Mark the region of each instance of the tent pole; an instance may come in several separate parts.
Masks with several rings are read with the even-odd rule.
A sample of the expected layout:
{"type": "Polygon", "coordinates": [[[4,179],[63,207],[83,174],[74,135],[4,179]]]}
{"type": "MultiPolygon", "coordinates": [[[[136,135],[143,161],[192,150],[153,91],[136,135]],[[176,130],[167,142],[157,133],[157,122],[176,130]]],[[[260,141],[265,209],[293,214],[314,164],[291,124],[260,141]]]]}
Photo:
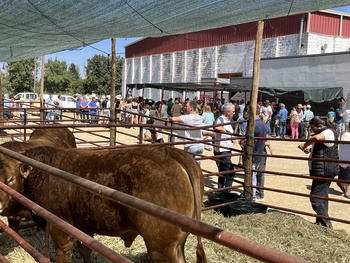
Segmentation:
{"type": "MultiPolygon", "coordinates": [[[[43,54],[42,58],[41,69],[41,78],[40,95],[40,118],[43,122],[44,118],[44,104],[43,100],[44,86],[44,77],[45,61],[45,57],[43,54]]],[[[44,122],[40,123],[43,124],[43,123],[44,122]]]]}
{"type": "MultiPolygon", "coordinates": [[[[0,69],[0,94],[1,104],[1,108],[4,108],[4,100],[2,86],[2,69],[0,69]]],[[[3,111],[1,111],[0,114],[0,120],[1,126],[4,126],[3,119],[4,119],[3,115],[3,111]]]]}
{"type": "Polygon", "coordinates": [[[213,100],[212,109],[211,109],[213,112],[214,108],[216,101],[216,82],[214,82],[213,93],[213,100]]]}
{"type": "MultiPolygon", "coordinates": [[[[112,47],[111,46],[112,57],[111,78],[110,103],[110,118],[111,123],[115,124],[116,122],[116,111],[115,96],[116,98],[115,92],[116,72],[116,39],[112,37],[111,41],[112,47]]],[[[116,142],[116,127],[111,125],[110,130],[110,146],[114,146],[116,142]]]]}
{"type": "Polygon", "coordinates": [[[253,162],[254,142],[254,135],[256,114],[257,106],[257,102],[259,86],[260,63],[261,55],[262,37],[263,35],[264,21],[259,21],[257,25],[257,30],[256,37],[254,58],[253,73],[253,85],[250,99],[249,112],[249,118],[246,136],[247,140],[245,151],[246,158],[245,163],[245,169],[244,192],[244,196],[247,198],[252,198],[252,166],[253,162]]]}

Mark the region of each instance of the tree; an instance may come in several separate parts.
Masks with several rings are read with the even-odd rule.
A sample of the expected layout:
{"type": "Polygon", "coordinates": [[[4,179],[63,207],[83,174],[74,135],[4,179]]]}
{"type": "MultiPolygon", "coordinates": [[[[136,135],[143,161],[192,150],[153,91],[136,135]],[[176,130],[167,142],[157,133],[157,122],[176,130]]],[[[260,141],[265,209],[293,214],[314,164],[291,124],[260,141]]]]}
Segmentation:
{"type": "Polygon", "coordinates": [[[50,59],[48,61],[45,65],[44,86],[44,91],[48,93],[56,93],[56,94],[64,92],[68,90],[73,80],[73,75],[68,70],[66,61],[59,61],[56,57],[54,60],[50,59]]]}
{"type": "Polygon", "coordinates": [[[79,67],[73,63],[72,62],[69,66],[68,70],[70,74],[71,74],[73,79],[77,80],[80,79],[79,67]]]}
{"type": "Polygon", "coordinates": [[[33,91],[34,81],[34,60],[36,59],[29,59],[25,60],[20,60],[22,61],[8,63],[7,68],[8,75],[8,79],[11,85],[11,91],[15,94],[21,92],[29,92],[33,91]]]}
{"type": "MultiPolygon", "coordinates": [[[[101,95],[104,94],[110,94],[111,72],[111,59],[103,55],[96,55],[90,59],[88,59],[86,68],[86,78],[84,86],[85,93],[93,93],[101,95]]],[[[122,84],[122,66],[124,62],[124,58],[118,57],[116,59],[117,74],[116,79],[116,93],[120,93],[122,84]]]]}
{"type": "Polygon", "coordinates": [[[116,76],[116,94],[122,94],[122,71],[124,62],[124,58],[119,56],[116,59],[116,71],[117,69],[116,76]]]}

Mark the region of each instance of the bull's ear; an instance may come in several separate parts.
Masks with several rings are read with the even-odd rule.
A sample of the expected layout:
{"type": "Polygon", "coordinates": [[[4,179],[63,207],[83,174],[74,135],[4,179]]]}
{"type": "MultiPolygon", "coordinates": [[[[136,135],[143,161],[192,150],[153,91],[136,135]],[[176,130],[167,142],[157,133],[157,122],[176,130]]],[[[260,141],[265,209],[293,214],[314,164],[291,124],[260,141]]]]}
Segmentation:
{"type": "Polygon", "coordinates": [[[19,167],[20,172],[21,176],[25,179],[27,179],[27,178],[33,169],[34,168],[29,165],[24,163],[21,163],[19,167]]]}

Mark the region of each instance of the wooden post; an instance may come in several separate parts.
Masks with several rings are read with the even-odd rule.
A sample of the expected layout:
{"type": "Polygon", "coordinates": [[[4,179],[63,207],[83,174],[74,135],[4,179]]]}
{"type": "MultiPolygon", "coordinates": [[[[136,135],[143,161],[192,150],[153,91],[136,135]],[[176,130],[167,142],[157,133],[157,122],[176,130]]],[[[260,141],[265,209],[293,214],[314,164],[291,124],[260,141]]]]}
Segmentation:
{"type": "MultiPolygon", "coordinates": [[[[45,106],[43,102],[44,84],[44,75],[45,61],[45,57],[43,54],[42,58],[41,73],[41,79],[40,96],[40,117],[41,121],[44,121],[44,106],[45,106]]],[[[44,122],[40,123],[43,124],[44,124],[44,122]]]]}
{"type": "Polygon", "coordinates": [[[34,79],[33,83],[34,81],[33,90],[34,94],[36,92],[36,88],[37,74],[37,62],[35,58],[34,61],[34,79]]]}
{"type": "Polygon", "coordinates": [[[253,162],[254,142],[255,119],[256,117],[257,102],[259,85],[260,61],[261,55],[262,38],[264,25],[264,21],[259,21],[257,28],[254,59],[253,72],[253,82],[249,108],[249,118],[247,130],[247,141],[245,149],[245,154],[246,158],[245,163],[245,178],[244,182],[245,184],[244,191],[244,195],[247,199],[252,197],[252,166],[253,162]]]}
{"type": "MultiPolygon", "coordinates": [[[[111,95],[110,102],[110,122],[115,125],[116,121],[115,97],[116,95],[115,89],[116,77],[116,40],[117,39],[113,38],[111,40],[112,44],[112,48],[111,46],[112,52],[112,61],[111,66],[112,64],[111,71],[111,86],[110,97],[111,95]]],[[[114,146],[116,142],[116,128],[117,127],[114,126],[110,127],[110,146],[114,146]]]]}
{"type": "MultiPolygon", "coordinates": [[[[2,71],[0,68],[0,94],[1,108],[5,109],[4,108],[4,101],[2,87],[2,71]]],[[[3,126],[4,126],[3,119],[4,121],[3,115],[4,111],[0,111],[0,125],[3,126]]]]}

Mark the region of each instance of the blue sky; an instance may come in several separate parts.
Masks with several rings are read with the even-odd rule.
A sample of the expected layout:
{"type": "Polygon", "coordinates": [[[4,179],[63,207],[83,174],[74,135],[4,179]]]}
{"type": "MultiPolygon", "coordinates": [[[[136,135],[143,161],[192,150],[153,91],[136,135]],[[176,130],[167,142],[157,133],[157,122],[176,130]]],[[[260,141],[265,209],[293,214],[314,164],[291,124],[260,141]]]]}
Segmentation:
{"type": "MultiPolygon", "coordinates": [[[[107,54],[111,54],[111,39],[106,39],[106,40],[96,43],[86,47],[73,50],[69,50],[55,53],[45,56],[45,62],[49,59],[54,59],[56,58],[61,61],[65,60],[68,66],[73,63],[79,66],[81,74],[84,74],[84,68],[86,64],[88,59],[91,58],[95,55],[103,55],[107,56],[107,54]]],[[[118,56],[124,57],[125,53],[124,45],[125,46],[141,38],[117,38],[116,42],[116,46],[117,50],[116,51],[118,56]]]]}
{"type": "MultiPolygon", "coordinates": [[[[84,68],[86,64],[88,59],[93,57],[96,54],[101,54],[106,55],[111,53],[111,39],[105,40],[83,48],[71,51],[63,51],[44,56],[46,61],[50,58],[56,58],[61,61],[65,60],[67,63],[67,65],[73,63],[79,66],[80,71],[83,77],[84,72],[84,68]]],[[[116,44],[117,48],[117,56],[124,57],[125,53],[124,45],[125,46],[139,39],[140,38],[117,38],[116,44]]],[[[335,8],[332,10],[350,13],[350,6],[343,7],[335,8]]]]}

